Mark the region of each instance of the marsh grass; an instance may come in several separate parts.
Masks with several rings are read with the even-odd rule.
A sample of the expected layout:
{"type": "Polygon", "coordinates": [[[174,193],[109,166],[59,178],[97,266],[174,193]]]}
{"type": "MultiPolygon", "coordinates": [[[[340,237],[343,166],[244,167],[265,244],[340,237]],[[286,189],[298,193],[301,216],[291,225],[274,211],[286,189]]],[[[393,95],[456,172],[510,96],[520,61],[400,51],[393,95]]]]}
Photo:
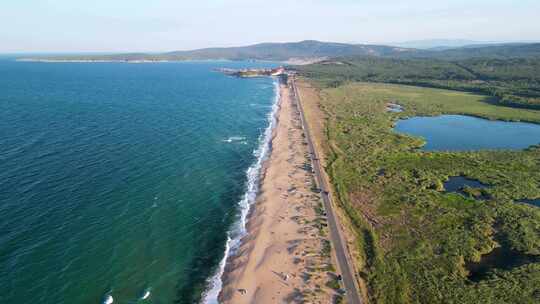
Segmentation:
{"type": "Polygon", "coordinates": [[[361,257],[360,272],[367,282],[372,302],[381,303],[538,303],[540,292],[540,263],[528,263],[505,269],[488,269],[489,274],[476,282],[469,280],[467,265],[479,262],[482,256],[503,245],[516,252],[529,255],[540,255],[540,208],[513,202],[524,197],[540,197],[540,148],[534,147],[521,151],[427,152],[417,149],[423,145],[422,139],[395,133],[392,128],[398,119],[418,115],[462,114],[494,119],[540,122],[540,111],[504,107],[491,104],[483,96],[453,91],[384,84],[352,83],[334,88],[321,88],[321,108],[327,115],[326,134],[329,145],[327,168],[341,206],[349,218],[357,234],[357,244],[361,257]],[[491,186],[480,192],[474,189],[466,189],[469,195],[443,192],[441,185],[452,176],[463,176],[491,186]],[[400,113],[386,112],[386,103],[397,100],[406,110],[400,113]],[[486,200],[475,199],[478,195],[486,196],[486,200]]]}

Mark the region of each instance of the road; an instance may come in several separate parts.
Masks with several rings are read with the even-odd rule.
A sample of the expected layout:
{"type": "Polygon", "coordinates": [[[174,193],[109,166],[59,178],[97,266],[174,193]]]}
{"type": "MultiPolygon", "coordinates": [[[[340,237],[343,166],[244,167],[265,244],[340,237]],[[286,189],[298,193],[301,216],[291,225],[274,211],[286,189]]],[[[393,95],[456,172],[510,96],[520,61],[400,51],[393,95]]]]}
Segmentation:
{"type": "Polygon", "coordinates": [[[338,220],[333,208],[332,199],[326,180],[322,175],[321,167],[318,156],[313,144],[308,126],[306,122],[302,105],[297,89],[294,76],[290,76],[291,82],[293,88],[294,98],[299,108],[301,121],[305,134],[308,145],[312,165],[318,186],[321,191],[324,207],[327,215],[330,233],[331,242],[333,246],[338,268],[342,277],[342,281],[346,291],[347,304],[361,304],[362,300],[357,283],[353,274],[351,261],[348,257],[348,253],[346,245],[342,237],[338,224],[338,220]]]}

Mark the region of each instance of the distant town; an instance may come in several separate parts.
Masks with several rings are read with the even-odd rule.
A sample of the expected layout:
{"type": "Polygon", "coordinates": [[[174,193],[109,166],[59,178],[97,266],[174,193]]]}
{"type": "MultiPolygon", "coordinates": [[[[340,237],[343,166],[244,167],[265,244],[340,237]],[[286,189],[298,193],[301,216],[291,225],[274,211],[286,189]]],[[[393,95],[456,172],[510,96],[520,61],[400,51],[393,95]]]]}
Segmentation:
{"type": "Polygon", "coordinates": [[[227,75],[246,78],[255,77],[279,76],[285,75],[285,67],[279,67],[272,69],[237,69],[221,68],[216,70],[223,73],[227,75]]]}

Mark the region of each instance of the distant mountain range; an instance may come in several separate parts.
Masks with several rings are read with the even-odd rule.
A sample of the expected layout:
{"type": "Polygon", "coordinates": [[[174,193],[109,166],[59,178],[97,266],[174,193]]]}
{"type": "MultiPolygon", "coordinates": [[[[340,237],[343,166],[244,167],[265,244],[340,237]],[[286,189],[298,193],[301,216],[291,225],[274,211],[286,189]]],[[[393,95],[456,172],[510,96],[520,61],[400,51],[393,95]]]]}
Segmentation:
{"type": "Polygon", "coordinates": [[[402,52],[406,52],[415,51],[397,47],[377,45],[368,45],[337,43],[308,40],[306,41],[287,43],[262,43],[244,47],[216,48],[201,49],[192,51],[180,51],[167,53],[168,56],[186,57],[190,58],[205,59],[225,58],[226,59],[241,59],[278,60],[287,60],[293,58],[316,58],[342,56],[358,55],[389,56],[396,55],[402,52]]]}
{"type": "Polygon", "coordinates": [[[511,44],[479,45],[469,45],[457,48],[420,50],[416,49],[417,51],[413,53],[403,53],[396,58],[426,58],[444,60],[459,60],[475,58],[489,58],[494,59],[517,58],[540,58],[540,43],[513,43],[511,44]]]}
{"type": "Polygon", "coordinates": [[[395,56],[402,52],[415,52],[415,50],[388,46],[351,44],[324,42],[309,40],[289,43],[264,43],[247,46],[238,47],[216,48],[208,48],[186,51],[177,51],[155,54],[135,53],[104,55],[87,55],[31,57],[35,59],[52,60],[72,60],[76,61],[83,60],[96,61],[103,60],[126,61],[156,61],[165,60],[169,61],[222,59],[231,60],[258,60],[281,61],[297,60],[301,61],[305,60],[309,61],[341,56],[355,56],[359,55],[368,56],[395,56]]]}
{"type": "Polygon", "coordinates": [[[485,46],[493,45],[498,44],[505,44],[504,42],[484,41],[479,41],[460,39],[429,39],[425,40],[420,40],[400,42],[392,43],[387,43],[389,45],[406,48],[411,48],[427,50],[444,50],[448,49],[464,47],[485,46]]]}
{"type": "Polygon", "coordinates": [[[157,61],[211,60],[215,59],[238,60],[257,60],[280,61],[295,63],[306,63],[334,57],[359,56],[371,56],[397,58],[424,58],[447,59],[458,59],[480,57],[504,58],[509,57],[523,58],[532,57],[540,57],[540,43],[532,43],[470,46],[470,45],[447,49],[421,49],[396,46],[352,44],[325,42],[306,40],[306,41],[287,43],[264,43],[240,47],[216,48],[209,48],[187,51],[177,51],[157,54],[141,53],[134,53],[103,55],[77,55],[43,56],[28,58],[21,60],[56,61],[126,61],[130,62],[157,61]]]}

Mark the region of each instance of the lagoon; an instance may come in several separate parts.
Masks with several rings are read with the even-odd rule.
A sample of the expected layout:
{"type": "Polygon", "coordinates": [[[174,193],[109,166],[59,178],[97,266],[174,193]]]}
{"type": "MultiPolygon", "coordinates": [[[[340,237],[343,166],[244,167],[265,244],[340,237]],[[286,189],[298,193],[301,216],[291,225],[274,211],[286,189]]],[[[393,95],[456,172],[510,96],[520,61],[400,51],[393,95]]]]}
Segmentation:
{"type": "Polygon", "coordinates": [[[540,125],[531,123],[517,122],[495,121],[464,115],[443,115],[434,117],[415,117],[398,121],[395,127],[396,132],[422,137],[426,140],[426,144],[421,149],[425,151],[466,151],[490,149],[501,149],[520,150],[540,143],[540,125]]]}
{"type": "Polygon", "coordinates": [[[488,277],[490,273],[497,269],[504,270],[510,270],[528,264],[540,261],[540,257],[534,255],[526,254],[510,248],[504,247],[499,247],[494,249],[489,253],[482,255],[480,261],[476,262],[466,262],[466,267],[469,272],[468,279],[474,282],[478,282],[488,277]]]}

